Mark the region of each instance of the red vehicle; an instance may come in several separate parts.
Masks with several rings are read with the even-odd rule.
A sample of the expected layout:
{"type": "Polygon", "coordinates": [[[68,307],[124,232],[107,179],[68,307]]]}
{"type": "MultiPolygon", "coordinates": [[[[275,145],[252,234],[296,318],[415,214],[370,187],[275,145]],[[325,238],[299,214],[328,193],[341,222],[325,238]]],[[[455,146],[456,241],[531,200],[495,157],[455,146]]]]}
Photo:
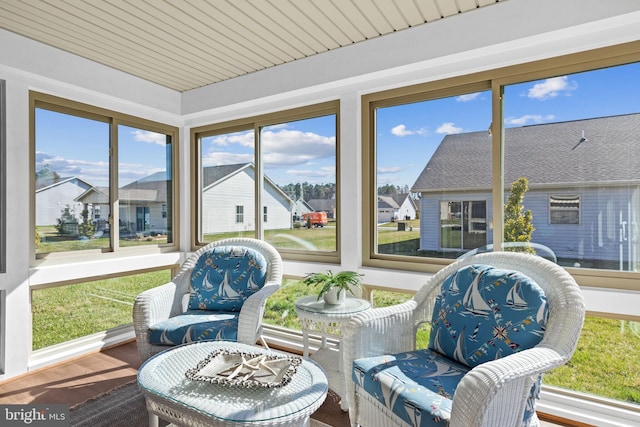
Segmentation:
{"type": "Polygon", "coordinates": [[[314,227],[323,227],[328,224],[327,216],[326,212],[310,212],[302,214],[302,218],[305,223],[314,227]]]}

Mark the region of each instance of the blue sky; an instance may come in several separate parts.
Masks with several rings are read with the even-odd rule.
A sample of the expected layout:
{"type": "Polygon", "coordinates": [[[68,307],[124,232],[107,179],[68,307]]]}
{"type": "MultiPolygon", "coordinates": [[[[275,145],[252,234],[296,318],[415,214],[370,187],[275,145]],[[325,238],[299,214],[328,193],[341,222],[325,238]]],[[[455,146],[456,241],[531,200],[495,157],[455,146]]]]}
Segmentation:
{"type": "MultiPolygon", "coordinates": [[[[376,119],[378,185],[390,184],[411,187],[446,134],[487,130],[491,121],[491,106],[490,91],[379,109],[376,119]]],[[[640,64],[635,64],[529,82],[505,87],[505,127],[512,127],[640,112],[640,64]]],[[[335,120],[331,115],[270,126],[263,129],[262,139],[266,175],[279,184],[305,182],[322,184],[335,182],[335,120]]],[[[108,185],[108,124],[39,109],[36,117],[36,171],[47,164],[62,176],[78,175],[95,185],[108,185]]],[[[119,130],[120,148],[120,185],[165,169],[165,136],[122,126],[119,130]]],[[[203,166],[253,161],[254,144],[252,131],[204,138],[202,150],[203,166]]]]}

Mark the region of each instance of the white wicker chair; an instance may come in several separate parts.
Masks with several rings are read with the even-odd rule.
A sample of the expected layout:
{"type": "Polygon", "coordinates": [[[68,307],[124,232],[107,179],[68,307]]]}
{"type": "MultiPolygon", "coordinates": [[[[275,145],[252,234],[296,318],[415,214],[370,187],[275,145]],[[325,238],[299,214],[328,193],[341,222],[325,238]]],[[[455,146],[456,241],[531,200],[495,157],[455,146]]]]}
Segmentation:
{"type": "MultiPolygon", "coordinates": [[[[439,293],[444,280],[462,267],[473,264],[482,264],[521,272],[533,279],[544,291],[549,309],[548,321],[542,341],[534,347],[477,366],[464,375],[453,395],[449,427],[472,427],[477,426],[494,427],[522,425],[525,404],[534,383],[540,374],[567,362],[575,350],[583,323],[585,310],[582,294],[574,279],[561,267],[545,259],[528,254],[508,252],[493,252],[472,256],[455,262],[436,273],[417,293],[413,299],[395,306],[374,309],[354,316],[343,331],[343,350],[350,418],[353,426],[380,427],[409,425],[353,382],[352,377],[353,360],[369,357],[415,350],[416,342],[416,330],[419,324],[430,321],[436,297],[439,293]]],[[[529,419],[529,426],[535,426],[540,423],[535,415],[529,419]]]]}
{"type": "Polygon", "coordinates": [[[138,295],[134,303],[133,312],[133,323],[140,357],[143,362],[153,355],[168,348],[166,345],[154,345],[149,342],[149,327],[163,321],[183,313],[185,309],[185,302],[190,292],[191,273],[202,254],[209,252],[212,248],[222,246],[232,246],[249,248],[263,254],[268,266],[265,283],[262,289],[248,297],[241,307],[238,323],[237,341],[244,344],[255,345],[257,341],[262,339],[262,319],[267,298],[278,289],[282,282],[283,270],[282,260],[279,254],[273,246],[261,240],[246,238],[231,238],[212,243],[198,250],[186,260],[175,277],[168,283],[148,290],[138,295]]]}

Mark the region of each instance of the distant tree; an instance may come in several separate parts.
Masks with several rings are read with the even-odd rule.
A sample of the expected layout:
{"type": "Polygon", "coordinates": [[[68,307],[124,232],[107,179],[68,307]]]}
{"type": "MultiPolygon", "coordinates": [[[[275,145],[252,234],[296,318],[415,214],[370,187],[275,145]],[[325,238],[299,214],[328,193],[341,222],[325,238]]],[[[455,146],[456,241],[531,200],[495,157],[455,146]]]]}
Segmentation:
{"type": "Polygon", "coordinates": [[[379,186],[378,189],[378,195],[389,195],[398,194],[398,188],[395,186],[391,184],[384,184],[386,185],[379,186]]]}
{"type": "Polygon", "coordinates": [[[50,165],[46,164],[43,168],[36,172],[36,180],[38,180],[50,183],[57,183],[60,179],[60,175],[55,171],[51,170],[50,165]]]}
{"type": "Polygon", "coordinates": [[[61,216],[57,220],[56,228],[59,234],[69,234],[65,226],[67,224],[78,224],[78,221],[73,210],[70,205],[66,205],[61,211],[61,216]]]}
{"type": "Polygon", "coordinates": [[[504,207],[504,242],[530,242],[532,238],[532,234],[535,229],[532,223],[532,211],[524,209],[523,202],[525,193],[528,191],[528,181],[526,177],[521,177],[511,184],[511,192],[504,207]]]}
{"type": "Polygon", "coordinates": [[[89,237],[93,236],[95,233],[95,226],[90,220],[89,216],[89,212],[86,208],[81,213],[82,218],[82,222],[78,226],[79,235],[89,237]]]}

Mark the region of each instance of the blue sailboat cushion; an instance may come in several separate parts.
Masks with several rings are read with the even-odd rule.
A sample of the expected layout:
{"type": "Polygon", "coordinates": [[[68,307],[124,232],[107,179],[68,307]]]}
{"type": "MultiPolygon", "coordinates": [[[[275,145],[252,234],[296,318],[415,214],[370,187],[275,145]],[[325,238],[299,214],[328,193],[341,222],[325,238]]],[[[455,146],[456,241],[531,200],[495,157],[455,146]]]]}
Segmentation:
{"type": "Polygon", "coordinates": [[[250,248],[238,246],[219,246],[213,248],[205,253],[198,259],[192,272],[190,285],[189,310],[207,310],[235,312],[240,310],[245,300],[264,286],[267,273],[267,263],[263,255],[250,248]]]}
{"type": "Polygon", "coordinates": [[[460,269],[447,278],[443,283],[433,311],[432,326],[429,343],[429,348],[470,367],[535,346],[542,340],[548,315],[547,301],[543,291],[531,278],[519,272],[499,269],[486,265],[471,265],[460,269]]]}
{"type": "Polygon", "coordinates": [[[238,317],[240,313],[234,312],[214,312],[202,310],[189,310],[184,313],[153,325],[148,329],[149,335],[149,343],[157,345],[177,345],[195,341],[216,340],[237,341],[238,317]]]}
{"type": "Polygon", "coordinates": [[[449,425],[453,396],[458,385],[462,378],[471,368],[453,361],[430,349],[422,349],[398,354],[377,356],[354,360],[352,374],[353,381],[409,425],[419,427],[445,427],[449,425]]]}

